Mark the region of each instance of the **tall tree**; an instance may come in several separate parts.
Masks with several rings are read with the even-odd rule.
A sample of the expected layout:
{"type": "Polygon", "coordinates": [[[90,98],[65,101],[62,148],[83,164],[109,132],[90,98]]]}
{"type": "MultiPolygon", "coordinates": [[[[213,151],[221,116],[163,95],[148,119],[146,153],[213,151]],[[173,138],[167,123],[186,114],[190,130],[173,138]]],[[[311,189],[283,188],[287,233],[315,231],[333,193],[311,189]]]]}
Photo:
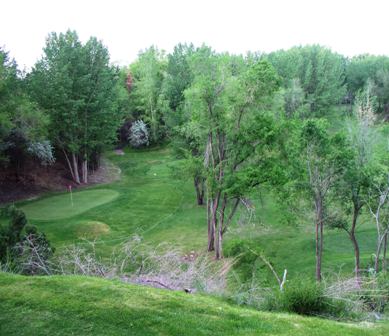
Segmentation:
{"type": "Polygon", "coordinates": [[[118,69],[109,64],[109,52],[97,38],[90,38],[85,45],[81,43],[75,31],[68,31],[60,34],[52,33],[48,36],[42,59],[38,61],[29,77],[29,85],[31,94],[35,99],[49,114],[51,123],[50,128],[50,136],[55,144],[63,153],[68,164],[71,175],[76,183],[81,183],[80,172],[82,173],[82,182],[88,183],[88,166],[91,159],[99,155],[105,145],[111,143],[116,137],[116,131],[121,121],[122,117],[118,104],[118,69]]]}
{"type": "Polygon", "coordinates": [[[349,160],[345,161],[345,172],[342,179],[339,181],[337,193],[341,196],[340,200],[347,213],[351,213],[351,223],[340,221],[336,221],[340,227],[345,230],[349,237],[354,249],[355,269],[355,276],[359,281],[360,271],[360,249],[356,234],[357,224],[362,210],[365,205],[369,195],[369,191],[373,186],[376,179],[379,173],[379,165],[374,158],[373,152],[374,148],[374,134],[372,128],[375,118],[373,100],[370,89],[359,95],[355,105],[355,118],[349,121],[348,126],[348,135],[350,147],[350,156],[349,160]]]}
{"type": "Polygon", "coordinates": [[[315,250],[316,264],[315,273],[317,281],[321,281],[322,275],[322,258],[324,242],[324,225],[328,221],[329,205],[335,183],[343,176],[345,164],[349,158],[345,139],[343,135],[339,133],[331,134],[328,123],[324,120],[320,119],[316,120],[309,119],[304,122],[300,131],[298,148],[295,153],[298,161],[296,165],[297,169],[295,177],[298,189],[304,193],[313,204],[315,216],[314,222],[315,226],[315,250]]]}
{"type": "Polygon", "coordinates": [[[132,81],[132,87],[130,95],[137,119],[143,119],[148,125],[150,129],[151,141],[155,143],[162,139],[164,135],[163,108],[164,100],[161,101],[161,95],[162,85],[165,74],[166,62],[164,53],[152,46],[139,54],[137,61],[130,65],[130,70],[132,81]]]}
{"type": "Polygon", "coordinates": [[[269,181],[272,170],[272,153],[271,148],[276,134],[272,120],[264,111],[264,107],[279,85],[278,78],[270,64],[264,61],[254,61],[247,58],[245,67],[237,69],[235,60],[227,55],[216,55],[208,48],[203,48],[196,53],[191,62],[193,68],[194,78],[193,84],[186,92],[186,104],[192,108],[192,118],[199,123],[203,133],[204,149],[204,163],[206,175],[208,232],[208,251],[216,249],[216,258],[222,258],[223,237],[237,209],[242,198],[258,185],[269,181]]]}

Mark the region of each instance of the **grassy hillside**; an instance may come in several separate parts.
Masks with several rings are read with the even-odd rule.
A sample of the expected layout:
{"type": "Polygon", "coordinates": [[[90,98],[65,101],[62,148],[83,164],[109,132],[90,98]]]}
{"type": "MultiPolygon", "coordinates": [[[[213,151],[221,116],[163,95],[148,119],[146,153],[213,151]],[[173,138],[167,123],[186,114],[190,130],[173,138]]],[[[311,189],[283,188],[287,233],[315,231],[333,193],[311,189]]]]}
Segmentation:
{"type": "MultiPolygon", "coordinates": [[[[76,242],[81,242],[83,238],[96,239],[99,253],[109,255],[114,248],[134,234],[140,235],[149,243],[153,245],[163,242],[179,245],[185,250],[204,250],[206,242],[206,208],[196,206],[194,188],[190,180],[185,182],[172,176],[171,169],[176,163],[167,147],[133,151],[127,149],[124,155],[117,155],[112,152],[107,154],[109,160],[121,170],[121,179],[111,184],[97,186],[73,192],[73,207],[69,193],[45,195],[39,199],[18,203],[26,212],[30,221],[46,233],[59,252],[63,246],[76,242]]],[[[314,275],[314,228],[308,217],[300,218],[292,225],[285,225],[282,220],[283,207],[272,198],[270,193],[262,191],[260,195],[254,195],[256,210],[248,226],[239,224],[239,216],[225,239],[226,251],[238,240],[251,241],[254,248],[261,249],[279,272],[287,267],[290,278],[297,274],[314,275]]],[[[333,274],[342,271],[351,272],[353,268],[352,246],[345,233],[337,231],[327,231],[325,235],[323,269],[325,273],[333,274]]],[[[374,249],[375,237],[375,227],[367,220],[365,224],[359,226],[357,235],[360,241],[362,266],[367,267],[374,249]]],[[[267,277],[271,283],[275,281],[265,265],[260,264],[256,265],[259,278],[267,277]]],[[[251,274],[252,270],[248,268],[246,274],[251,274]]],[[[253,268],[251,264],[246,267],[253,268]]]]}
{"type": "Polygon", "coordinates": [[[7,335],[125,335],[181,335],[314,335],[389,335],[389,325],[363,323],[359,324],[343,323],[294,315],[259,312],[254,310],[229,304],[218,298],[161,290],[95,278],[68,276],[38,277],[25,277],[0,273],[0,335],[7,335]]]}

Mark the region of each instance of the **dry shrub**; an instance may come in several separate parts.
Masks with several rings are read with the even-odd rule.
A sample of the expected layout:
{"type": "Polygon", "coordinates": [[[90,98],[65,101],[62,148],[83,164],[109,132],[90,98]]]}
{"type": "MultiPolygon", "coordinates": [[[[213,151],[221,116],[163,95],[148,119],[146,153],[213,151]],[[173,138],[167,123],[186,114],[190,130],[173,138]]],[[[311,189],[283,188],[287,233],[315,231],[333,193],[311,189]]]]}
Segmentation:
{"type": "Polygon", "coordinates": [[[85,245],[76,245],[66,248],[55,261],[56,273],[65,274],[74,274],[112,278],[119,278],[123,281],[173,290],[184,290],[188,292],[202,291],[200,292],[223,294],[226,288],[227,276],[232,264],[231,260],[214,261],[207,253],[198,254],[193,251],[186,255],[181,249],[166,243],[153,247],[143,243],[139,236],[134,236],[127,241],[109,258],[101,258],[96,253],[95,242],[89,242],[85,245]]]}

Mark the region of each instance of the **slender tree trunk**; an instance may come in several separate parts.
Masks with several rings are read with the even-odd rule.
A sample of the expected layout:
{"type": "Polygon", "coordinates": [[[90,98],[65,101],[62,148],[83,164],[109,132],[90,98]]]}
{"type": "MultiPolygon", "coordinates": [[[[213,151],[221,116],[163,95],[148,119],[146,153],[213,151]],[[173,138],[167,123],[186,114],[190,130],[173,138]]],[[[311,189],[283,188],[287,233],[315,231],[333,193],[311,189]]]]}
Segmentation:
{"type": "Polygon", "coordinates": [[[80,179],[78,169],[78,161],[77,157],[75,153],[73,153],[71,154],[72,158],[73,168],[74,177],[74,181],[78,184],[80,184],[80,179]]]}
{"type": "Polygon", "coordinates": [[[358,241],[357,241],[355,232],[356,230],[357,220],[359,216],[360,207],[354,205],[353,213],[352,224],[351,228],[349,232],[349,237],[353,245],[354,250],[355,266],[355,270],[354,268],[356,278],[359,279],[360,273],[360,251],[358,241]]]}
{"type": "Polygon", "coordinates": [[[379,270],[379,266],[381,251],[384,243],[387,238],[387,236],[389,228],[388,229],[384,229],[386,230],[381,234],[383,235],[379,235],[376,252],[374,269],[377,274],[379,270]]]}
{"type": "Polygon", "coordinates": [[[73,180],[75,181],[75,176],[73,170],[72,165],[67,154],[65,150],[63,148],[63,152],[65,156],[65,158],[67,162],[71,175],[73,180]]]}
{"type": "Polygon", "coordinates": [[[215,197],[216,198],[212,198],[211,205],[210,210],[211,208],[210,225],[210,229],[211,239],[209,239],[208,251],[213,251],[215,248],[215,244],[216,240],[215,237],[217,230],[216,232],[218,225],[218,219],[217,215],[219,206],[220,198],[220,190],[215,197]]]}
{"type": "Polygon", "coordinates": [[[382,268],[383,272],[386,272],[386,257],[387,247],[388,233],[385,234],[384,242],[383,253],[382,268]]]}
{"type": "Polygon", "coordinates": [[[88,162],[86,159],[82,161],[82,177],[83,183],[87,184],[88,182],[88,162]]]}
{"type": "Polygon", "coordinates": [[[322,199],[318,196],[315,204],[316,208],[316,230],[315,234],[316,246],[316,269],[315,273],[316,275],[316,279],[319,283],[321,280],[321,267],[322,261],[323,239],[323,208],[322,199]]]}
{"type": "Polygon", "coordinates": [[[215,247],[215,243],[214,245],[215,239],[215,233],[212,224],[212,213],[213,203],[211,198],[209,196],[207,199],[207,212],[208,232],[208,244],[207,251],[214,251],[215,247]]]}
{"type": "Polygon", "coordinates": [[[220,259],[223,258],[223,250],[222,246],[223,240],[224,224],[225,216],[225,211],[227,204],[227,194],[224,194],[222,203],[221,208],[219,214],[219,218],[217,230],[218,234],[216,242],[216,259],[220,259]]]}
{"type": "Polygon", "coordinates": [[[377,274],[379,270],[379,263],[380,259],[381,249],[382,244],[380,242],[377,247],[375,258],[374,269],[375,273],[377,274]]]}
{"type": "Polygon", "coordinates": [[[202,178],[203,177],[195,176],[194,179],[194,185],[196,190],[197,202],[198,205],[203,205],[204,203],[204,182],[202,178]]]}

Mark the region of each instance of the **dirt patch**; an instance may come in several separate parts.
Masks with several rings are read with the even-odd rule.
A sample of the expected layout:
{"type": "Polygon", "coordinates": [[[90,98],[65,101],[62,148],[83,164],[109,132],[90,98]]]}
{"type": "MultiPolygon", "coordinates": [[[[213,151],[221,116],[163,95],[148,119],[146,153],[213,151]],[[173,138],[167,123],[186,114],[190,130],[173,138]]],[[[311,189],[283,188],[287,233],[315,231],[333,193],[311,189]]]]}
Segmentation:
{"type": "Polygon", "coordinates": [[[51,191],[67,191],[70,184],[73,189],[79,189],[89,185],[109,183],[120,179],[121,174],[121,170],[108,160],[102,157],[99,169],[90,173],[89,178],[89,183],[86,185],[76,185],[71,179],[67,168],[59,162],[49,167],[42,167],[38,165],[33,165],[26,167],[23,177],[16,176],[10,171],[4,171],[0,172],[0,204],[4,204],[20,200],[33,198],[38,196],[43,193],[51,191]]]}
{"type": "Polygon", "coordinates": [[[89,184],[99,184],[110,183],[115,181],[120,180],[121,175],[121,171],[119,167],[115,166],[112,162],[102,157],[99,169],[93,172],[89,177],[89,184]]]}
{"type": "Polygon", "coordinates": [[[23,199],[37,197],[39,194],[50,191],[60,191],[64,189],[73,182],[67,177],[68,173],[64,166],[60,163],[57,163],[49,167],[43,167],[36,164],[29,164],[25,169],[21,176],[17,176],[14,172],[5,170],[0,172],[0,203],[7,203],[23,199]]]}
{"type": "Polygon", "coordinates": [[[116,155],[124,155],[125,154],[123,150],[121,149],[115,149],[114,151],[116,155]]]}

